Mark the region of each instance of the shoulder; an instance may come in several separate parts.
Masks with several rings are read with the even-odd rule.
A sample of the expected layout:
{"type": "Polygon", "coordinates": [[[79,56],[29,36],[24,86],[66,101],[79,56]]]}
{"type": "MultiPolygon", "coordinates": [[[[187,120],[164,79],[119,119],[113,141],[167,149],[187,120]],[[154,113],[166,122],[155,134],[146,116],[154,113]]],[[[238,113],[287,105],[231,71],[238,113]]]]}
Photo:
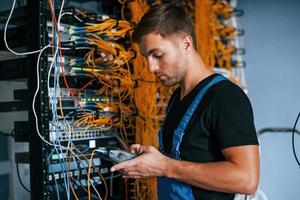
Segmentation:
{"type": "Polygon", "coordinates": [[[239,104],[246,105],[250,105],[250,102],[248,97],[245,93],[239,86],[232,82],[228,80],[226,80],[220,82],[212,87],[208,94],[210,98],[210,100],[218,105],[223,106],[230,104],[233,105],[241,105],[239,104]]]}
{"type": "Polygon", "coordinates": [[[215,93],[219,96],[224,96],[225,94],[232,95],[236,95],[243,96],[245,97],[246,95],[242,89],[237,85],[229,80],[225,80],[220,82],[219,83],[214,85],[211,89],[211,91],[215,93]]]}
{"type": "Polygon", "coordinates": [[[254,123],[253,110],[250,102],[246,94],[240,87],[233,83],[229,81],[223,81],[211,90],[214,95],[214,98],[211,109],[211,127],[214,134],[220,150],[228,147],[244,145],[253,144],[258,144],[254,123]]]}
{"type": "Polygon", "coordinates": [[[238,121],[235,119],[241,119],[246,118],[251,121],[253,120],[253,112],[251,104],[249,99],[243,90],[237,85],[229,80],[225,80],[220,82],[212,87],[207,93],[207,95],[204,100],[202,105],[204,110],[209,117],[209,121],[214,124],[220,120],[225,121],[238,121]]]}

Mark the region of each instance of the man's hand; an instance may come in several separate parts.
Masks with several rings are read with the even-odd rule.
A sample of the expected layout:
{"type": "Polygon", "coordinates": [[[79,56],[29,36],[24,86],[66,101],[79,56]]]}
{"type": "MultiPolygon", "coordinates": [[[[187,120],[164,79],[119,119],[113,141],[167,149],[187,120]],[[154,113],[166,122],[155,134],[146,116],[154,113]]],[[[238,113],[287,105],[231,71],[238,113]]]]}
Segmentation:
{"type": "Polygon", "coordinates": [[[225,160],[217,162],[199,163],[177,160],[169,158],[160,153],[156,148],[149,146],[133,145],[131,148],[131,152],[141,154],[141,155],[133,159],[117,164],[111,168],[112,171],[119,170],[123,171],[126,178],[143,178],[163,176],[181,181],[191,185],[209,190],[232,193],[253,194],[255,193],[258,183],[259,175],[259,162],[258,145],[247,145],[227,148],[222,150],[225,160]]]}
{"type": "Polygon", "coordinates": [[[146,178],[151,177],[164,176],[166,171],[165,172],[169,158],[160,153],[155,147],[151,146],[144,146],[137,144],[135,144],[130,147],[130,150],[132,153],[141,154],[141,155],[131,160],[123,162],[113,166],[111,169],[111,171],[121,170],[124,174],[125,179],[126,178],[146,178]]]}

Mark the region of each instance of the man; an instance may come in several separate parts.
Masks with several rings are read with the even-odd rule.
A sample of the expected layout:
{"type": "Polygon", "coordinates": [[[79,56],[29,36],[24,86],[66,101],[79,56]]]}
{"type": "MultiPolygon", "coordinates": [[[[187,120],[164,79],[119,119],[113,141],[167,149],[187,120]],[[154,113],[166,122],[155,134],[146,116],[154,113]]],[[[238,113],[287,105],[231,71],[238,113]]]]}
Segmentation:
{"type": "Polygon", "coordinates": [[[258,143],[255,130],[251,105],[247,97],[239,87],[227,80],[223,76],[212,73],[204,63],[195,48],[195,41],[192,23],[182,8],[176,5],[161,5],[152,8],[145,14],[136,28],[133,37],[139,44],[142,54],[147,58],[150,71],[154,73],[164,86],[169,87],[179,83],[180,87],[172,95],[168,108],[166,119],[159,134],[160,151],[151,146],[143,146],[136,144],[131,146],[131,152],[144,153],[134,159],[112,166],[111,171],[122,170],[125,177],[136,178],[158,177],[158,197],[163,200],[176,199],[200,199],[207,200],[214,199],[221,200],[234,198],[235,193],[252,194],[256,192],[259,176],[259,162],[258,143]]]}

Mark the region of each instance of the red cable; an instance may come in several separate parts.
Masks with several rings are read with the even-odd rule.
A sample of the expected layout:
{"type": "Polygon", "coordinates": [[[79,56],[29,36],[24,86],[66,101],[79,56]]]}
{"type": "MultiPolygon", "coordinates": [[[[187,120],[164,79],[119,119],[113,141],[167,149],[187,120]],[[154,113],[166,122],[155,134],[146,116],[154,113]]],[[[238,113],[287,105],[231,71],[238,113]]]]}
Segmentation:
{"type": "Polygon", "coordinates": [[[79,101],[74,95],[68,84],[64,71],[64,63],[61,61],[63,60],[62,53],[61,42],[60,37],[60,33],[58,27],[58,23],[56,17],[54,13],[54,9],[52,4],[52,0],[48,0],[49,5],[51,12],[52,17],[53,17],[57,32],[58,40],[59,52],[61,63],[60,61],[61,65],[61,69],[65,86],[66,86],[69,93],[77,104],[81,108],[80,102],[79,101]]]}
{"type": "Polygon", "coordinates": [[[80,92],[90,85],[92,82],[96,80],[97,79],[93,79],[91,80],[82,87],[80,89],[76,89],[73,91],[71,92],[74,94],[75,94],[80,92]]]}

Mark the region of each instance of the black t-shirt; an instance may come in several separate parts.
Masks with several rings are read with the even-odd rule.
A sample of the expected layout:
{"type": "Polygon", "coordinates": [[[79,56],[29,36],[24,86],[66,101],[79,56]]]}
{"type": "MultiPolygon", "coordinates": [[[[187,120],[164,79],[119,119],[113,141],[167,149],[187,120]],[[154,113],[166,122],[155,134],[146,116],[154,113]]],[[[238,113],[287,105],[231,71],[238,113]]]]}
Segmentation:
{"type": "MultiPolygon", "coordinates": [[[[226,80],[215,84],[206,93],[191,118],[186,128],[180,148],[181,155],[181,159],[187,161],[203,163],[221,161],[226,160],[220,150],[230,147],[245,145],[254,145],[258,144],[257,137],[253,120],[253,113],[249,99],[243,91],[236,85],[230,81],[226,80]]],[[[180,87],[175,91],[170,100],[172,102],[163,127],[163,140],[164,150],[167,154],[171,152],[174,131],[178,126],[181,119],[199,91],[214,78],[218,74],[213,74],[200,82],[180,101],[180,87]]],[[[234,194],[231,194],[206,190],[201,188],[192,187],[193,193],[195,198],[201,200],[225,200],[234,198],[234,194]]]]}

